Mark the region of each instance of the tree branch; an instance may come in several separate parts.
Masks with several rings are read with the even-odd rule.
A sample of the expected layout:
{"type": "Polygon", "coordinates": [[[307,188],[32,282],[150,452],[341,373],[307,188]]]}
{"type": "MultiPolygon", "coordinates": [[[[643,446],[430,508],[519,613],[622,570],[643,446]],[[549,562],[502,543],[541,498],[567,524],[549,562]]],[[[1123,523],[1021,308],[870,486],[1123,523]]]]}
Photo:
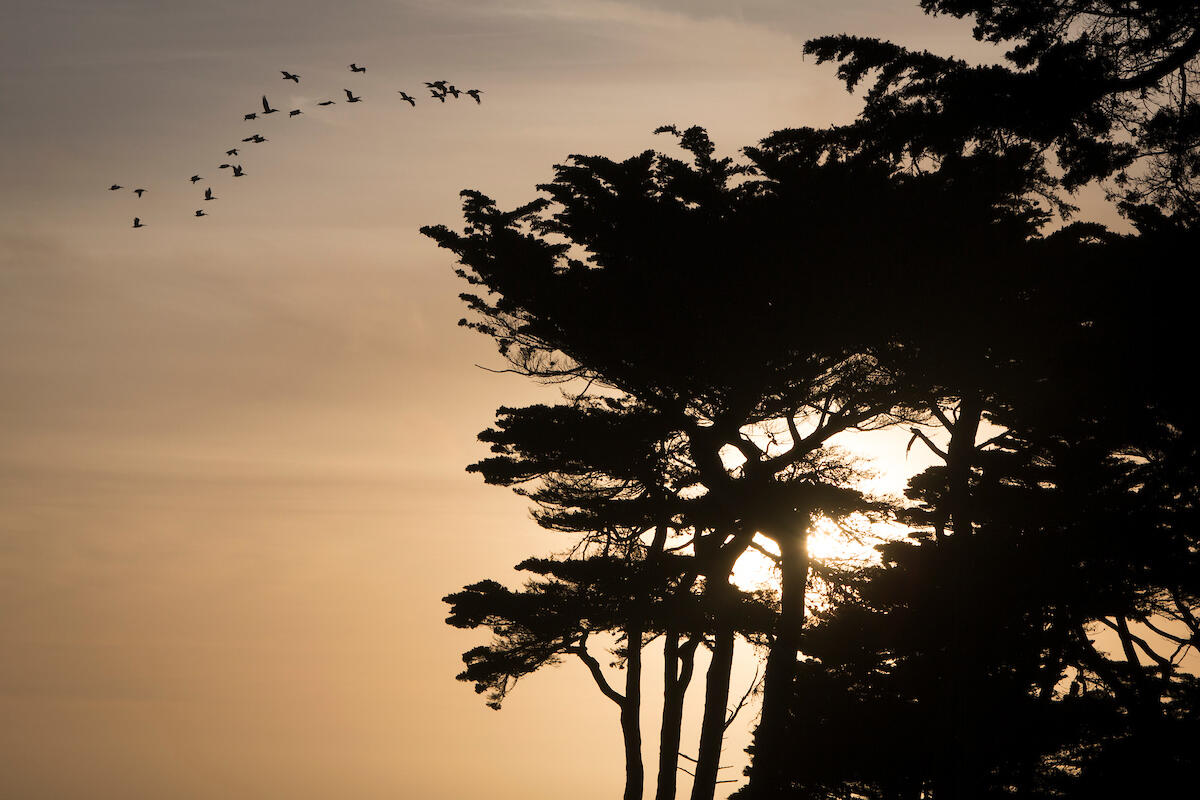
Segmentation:
{"type": "Polygon", "coordinates": [[[603,694],[620,707],[624,706],[626,700],[625,696],[614,690],[605,677],[598,661],[587,651],[586,645],[587,633],[581,637],[579,644],[573,647],[567,648],[567,652],[577,655],[589,669],[595,682],[603,694]]]}

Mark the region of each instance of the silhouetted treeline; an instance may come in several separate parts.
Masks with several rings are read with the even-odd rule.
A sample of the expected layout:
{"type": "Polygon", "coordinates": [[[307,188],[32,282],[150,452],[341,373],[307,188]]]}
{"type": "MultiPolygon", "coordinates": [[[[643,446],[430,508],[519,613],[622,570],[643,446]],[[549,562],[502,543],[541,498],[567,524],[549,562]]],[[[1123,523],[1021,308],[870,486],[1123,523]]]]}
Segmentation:
{"type": "Polygon", "coordinates": [[[644,648],[662,639],[664,680],[656,800],[675,798],[678,769],[694,773],[692,800],[711,800],[718,787],[722,737],[741,692],[729,681],[738,636],[765,653],[760,710],[746,797],[1077,798],[1166,791],[1200,768],[1200,686],[1194,673],[1200,621],[1197,449],[1191,406],[1200,113],[1187,88],[1200,51],[1200,13],[1193,4],[923,2],[926,10],[975,16],[978,35],[1013,44],[1010,67],[978,67],[872,40],[833,36],[807,45],[851,84],[875,76],[862,117],[847,127],[777,131],[735,159],[721,157],[703,129],[663,127],[688,157],[646,152],[623,161],[577,154],[558,167],[539,200],[506,212],[480,192],[464,192],[465,229],[422,229],[459,258],[470,327],[493,338],[512,370],[564,388],[562,405],[500,409],[495,426],[481,435],[494,454],[470,469],[530,496],[539,524],[566,536],[563,556],[518,565],[537,576],[515,591],[488,580],[449,596],[452,625],[490,629],[494,640],[467,653],[462,675],[498,706],[515,680],[562,658],[578,658],[618,709],[625,748],[626,800],[643,797],[641,687],[644,648]],[[832,444],[840,434],[900,427],[941,463],[912,478],[903,508],[863,495],[857,464],[832,444]],[[809,556],[808,540],[821,522],[867,525],[885,517],[907,522],[909,537],[880,546],[881,563],[838,576],[809,556]],[[1052,225],[1071,188],[1107,177],[1136,233],[1121,236],[1094,224],[1052,225]],[[775,560],[779,592],[747,594],[730,583],[734,564],[753,548],[775,560]],[[680,718],[699,647],[709,649],[699,741],[681,743],[680,718]],[[614,687],[588,643],[613,641],[625,686],[614,687]],[[812,593],[837,580],[816,606],[812,593]]]}

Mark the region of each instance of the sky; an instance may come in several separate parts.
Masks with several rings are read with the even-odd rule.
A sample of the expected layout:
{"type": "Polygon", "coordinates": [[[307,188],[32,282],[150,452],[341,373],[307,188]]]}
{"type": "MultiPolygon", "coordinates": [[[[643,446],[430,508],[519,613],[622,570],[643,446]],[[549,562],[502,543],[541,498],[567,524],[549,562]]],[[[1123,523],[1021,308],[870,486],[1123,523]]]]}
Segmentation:
{"type": "MultiPolygon", "coordinates": [[[[524,501],[463,471],[486,452],[475,440],[499,406],[554,399],[552,393],[476,366],[500,366],[492,343],[455,325],[463,313],[451,257],[416,232],[422,224],[459,223],[459,190],[478,188],[508,207],[529,200],[571,152],[623,157],[672,144],[651,132],[662,123],[702,124],[728,155],[779,128],[849,121],[860,101],[800,51],[806,37],[832,32],[873,35],[978,61],[997,58],[961,21],[923,16],[914,2],[811,0],[592,2],[569,0],[287,0],[7,0],[0,15],[0,689],[0,796],[18,798],[266,798],[613,798],[621,790],[621,748],[615,707],[598,694],[581,664],[567,664],[526,679],[498,714],[453,677],[481,635],[448,628],[441,596],[487,576],[511,582],[513,563],[567,546],[531,523],[524,501]],[[432,102],[422,81],[442,79],[483,90],[482,101],[432,102]],[[305,113],[244,122],[265,92],[275,107],[305,113]],[[217,168],[234,145],[245,177],[217,168]],[[415,109],[399,101],[398,88],[418,97],[415,109]],[[346,105],[344,87],[365,99],[346,105]],[[270,141],[241,145],[254,132],[270,141]]],[[[749,711],[727,744],[731,777],[741,770],[749,711]]],[[[877,453],[883,470],[912,470],[897,442],[877,453]]],[[[741,654],[734,685],[751,680],[755,659],[741,654]]],[[[656,725],[646,710],[647,763],[653,765],[656,725]]]]}

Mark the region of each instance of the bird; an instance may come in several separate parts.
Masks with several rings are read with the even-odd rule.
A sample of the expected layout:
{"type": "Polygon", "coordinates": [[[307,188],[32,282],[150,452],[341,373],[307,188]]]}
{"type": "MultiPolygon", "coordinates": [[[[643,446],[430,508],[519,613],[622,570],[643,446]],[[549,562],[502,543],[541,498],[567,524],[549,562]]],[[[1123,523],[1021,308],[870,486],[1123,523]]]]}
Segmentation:
{"type": "Polygon", "coordinates": [[[240,177],[245,174],[241,165],[235,165],[232,167],[233,171],[233,177],[240,177]]]}
{"type": "Polygon", "coordinates": [[[360,67],[355,63],[351,63],[348,68],[353,72],[363,73],[367,72],[366,67],[360,67]]]}
{"type": "Polygon", "coordinates": [[[433,98],[437,99],[443,103],[445,102],[446,94],[445,92],[441,92],[436,89],[430,89],[431,95],[433,98]]]}
{"type": "Polygon", "coordinates": [[[483,90],[474,89],[466,90],[466,94],[470,96],[475,100],[477,104],[481,103],[480,93],[481,94],[483,90]]]}
{"type": "Polygon", "coordinates": [[[284,80],[291,80],[298,84],[299,82],[299,75],[291,73],[285,70],[281,70],[282,75],[284,80]]]}
{"type": "Polygon", "coordinates": [[[347,96],[347,102],[352,103],[356,102],[360,102],[362,98],[354,96],[350,89],[343,89],[347,96]]]}
{"type": "Polygon", "coordinates": [[[134,193],[140,198],[142,195],[146,190],[143,188],[138,188],[133,190],[134,193]]]}
{"type": "Polygon", "coordinates": [[[460,96],[461,92],[453,85],[449,85],[444,91],[452,96],[456,99],[460,96]]]}
{"type": "Polygon", "coordinates": [[[207,200],[217,199],[213,195],[210,187],[205,189],[204,200],[209,201],[207,200]]]}
{"type": "Polygon", "coordinates": [[[261,143],[269,140],[257,133],[249,137],[245,138],[241,141],[246,142],[261,143]]]}
{"type": "Polygon", "coordinates": [[[227,150],[226,153],[227,156],[234,156],[238,155],[238,149],[236,148],[232,148],[234,149],[227,150]]]}
{"type": "Polygon", "coordinates": [[[402,90],[398,90],[401,95],[401,101],[408,102],[411,106],[415,107],[415,99],[402,90]]]}
{"type": "Polygon", "coordinates": [[[189,180],[194,184],[200,180],[202,180],[202,177],[196,174],[194,174],[189,180]]]}
{"type": "Polygon", "coordinates": [[[123,188],[125,188],[120,185],[116,184],[112,184],[109,188],[110,191],[114,191],[119,190],[123,188]]]}
{"type": "Polygon", "coordinates": [[[318,103],[319,106],[326,106],[330,105],[335,104],[335,101],[330,100],[326,100],[318,103]]]}
{"type": "Polygon", "coordinates": [[[425,82],[426,86],[432,89],[436,89],[440,92],[445,92],[447,89],[447,81],[443,80],[431,82],[425,82]]]}
{"type": "Polygon", "coordinates": [[[303,112],[299,109],[295,109],[290,111],[289,112],[289,118],[294,117],[301,114],[303,112]]]}
{"type": "Polygon", "coordinates": [[[257,119],[257,114],[255,113],[244,114],[244,120],[248,121],[257,119]]]}
{"type": "Polygon", "coordinates": [[[263,95],[262,100],[263,107],[264,109],[262,113],[265,115],[272,113],[276,113],[278,110],[270,107],[267,99],[265,95],[263,95]]]}
{"type": "Polygon", "coordinates": [[[202,217],[208,215],[201,209],[195,211],[195,217],[202,217]]]}
{"type": "Polygon", "coordinates": [[[136,228],[145,227],[145,225],[141,222],[139,217],[135,217],[133,220],[133,224],[132,227],[136,229],[136,228]]]}

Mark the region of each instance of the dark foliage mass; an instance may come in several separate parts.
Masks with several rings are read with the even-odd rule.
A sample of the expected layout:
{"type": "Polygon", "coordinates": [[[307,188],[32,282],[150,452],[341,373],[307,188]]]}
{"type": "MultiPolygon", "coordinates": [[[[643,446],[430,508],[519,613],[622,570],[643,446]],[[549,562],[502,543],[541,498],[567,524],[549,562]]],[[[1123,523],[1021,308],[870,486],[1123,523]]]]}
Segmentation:
{"type": "Polygon", "coordinates": [[[467,651],[462,675],[497,708],[518,679],[566,658],[579,660],[620,714],[628,800],[643,797],[641,685],[647,645],[662,642],[663,697],[655,797],[675,798],[677,771],[692,773],[692,800],[712,800],[719,784],[722,733],[746,700],[729,678],[737,638],[762,653],[761,706],[745,795],[754,798],[1093,798],[1191,789],[1200,764],[1200,536],[1197,532],[1200,462],[1191,409],[1198,168],[1191,81],[1200,48],[1200,17],[1193,3],[926,2],[926,11],[973,17],[978,37],[1012,45],[1007,64],[980,67],[878,41],[837,36],[808,43],[850,86],[870,82],[863,115],[848,127],[781,130],[725,159],[702,129],[661,128],[687,155],[571,156],[535,201],[506,212],[481,192],[464,192],[464,229],[423,229],[459,260],[469,327],[493,338],[511,370],[563,388],[562,404],[500,409],[494,426],[480,435],[492,453],[468,469],[530,497],[537,522],[570,542],[558,556],[517,565],[534,576],[517,590],[486,580],[447,597],[453,626],[490,630],[491,643],[467,651]],[[911,479],[903,504],[864,495],[859,465],[835,444],[838,435],[901,428],[938,463],[911,479]],[[907,525],[908,536],[879,544],[879,562],[850,568],[810,558],[807,543],[819,525],[864,529],[884,517],[907,525]],[[1054,224],[1075,186],[1106,179],[1137,232],[1121,236],[1093,223],[1054,224]],[[681,743],[681,714],[699,648],[709,650],[699,741],[681,743]],[[730,582],[735,563],[753,550],[775,561],[777,589],[747,594],[730,582]],[[609,647],[624,686],[593,651],[609,647]]]}

